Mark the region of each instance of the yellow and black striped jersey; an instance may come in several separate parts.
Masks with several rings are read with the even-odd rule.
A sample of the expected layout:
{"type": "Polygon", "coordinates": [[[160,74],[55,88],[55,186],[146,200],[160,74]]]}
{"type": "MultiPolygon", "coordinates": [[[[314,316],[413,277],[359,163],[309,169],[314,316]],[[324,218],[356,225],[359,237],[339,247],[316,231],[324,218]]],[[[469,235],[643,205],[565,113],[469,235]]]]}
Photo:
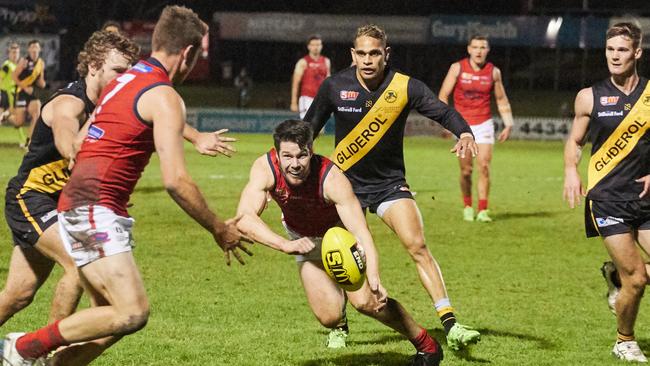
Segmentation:
{"type": "MultiPolygon", "coordinates": [[[[62,157],[56,148],[52,129],[42,121],[42,113],[35,125],[28,151],[25,155],[16,176],[10,180],[9,186],[23,194],[27,191],[36,191],[57,197],[68,180],[70,173],[67,167],[68,163],[62,157]]],[[[43,107],[55,98],[62,95],[71,95],[78,98],[84,102],[86,118],[80,122],[80,128],[95,107],[86,94],[86,82],[82,79],[71,83],[59,90],[45,103],[43,107]]]]}

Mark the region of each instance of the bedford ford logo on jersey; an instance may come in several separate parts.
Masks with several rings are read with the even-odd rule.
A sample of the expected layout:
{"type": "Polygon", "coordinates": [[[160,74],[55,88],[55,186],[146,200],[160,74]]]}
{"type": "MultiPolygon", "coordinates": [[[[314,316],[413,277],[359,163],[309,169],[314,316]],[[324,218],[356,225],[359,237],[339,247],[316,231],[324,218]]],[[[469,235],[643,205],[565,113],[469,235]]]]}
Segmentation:
{"type": "Polygon", "coordinates": [[[612,106],[617,104],[619,99],[619,97],[617,96],[601,96],[600,99],[600,104],[603,106],[612,106]]]}
{"type": "Polygon", "coordinates": [[[94,125],[91,125],[88,131],[88,133],[87,137],[94,140],[98,140],[102,138],[104,136],[105,132],[104,130],[94,125]]]}
{"type": "Polygon", "coordinates": [[[356,101],[357,98],[359,94],[359,92],[355,91],[351,91],[344,90],[340,91],[340,99],[343,100],[356,101]]]}
{"type": "Polygon", "coordinates": [[[600,227],[605,227],[623,223],[625,221],[621,218],[620,218],[608,216],[609,217],[602,217],[596,218],[596,222],[599,228],[600,227]]]}
{"type": "Polygon", "coordinates": [[[601,111],[603,112],[598,112],[598,117],[620,117],[624,115],[624,112],[622,111],[601,111]]]}
{"type": "Polygon", "coordinates": [[[345,112],[356,113],[360,113],[362,112],[362,108],[360,107],[346,107],[340,106],[336,109],[340,112],[345,112]]]}

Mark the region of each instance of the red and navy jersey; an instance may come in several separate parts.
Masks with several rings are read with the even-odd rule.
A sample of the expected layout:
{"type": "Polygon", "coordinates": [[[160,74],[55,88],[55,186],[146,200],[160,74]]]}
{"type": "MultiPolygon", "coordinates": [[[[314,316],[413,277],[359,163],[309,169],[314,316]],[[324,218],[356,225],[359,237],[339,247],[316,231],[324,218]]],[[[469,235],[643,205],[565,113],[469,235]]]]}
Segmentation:
{"type": "Polygon", "coordinates": [[[146,61],[141,61],[125,73],[119,76],[108,84],[103,91],[94,114],[94,119],[82,146],[76,158],[76,162],[69,181],[61,195],[58,207],[59,211],[65,211],[85,205],[99,205],[109,208],[119,215],[128,216],[126,206],[137,182],[155,149],[153,135],[153,126],[142,119],[137,110],[137,104],[141,95],[152,88],[162,85],[172,85],[167,72],[160,62],[152,57],[146,61]]]}
{"type": "Polygon", "coordinates": [[[310,55],[306,55],[303,59],[305,60],[307,65],[302,76],[300,87],[300,96],[315,97],[321,84],[328,77],[328,58],[320,55],[317,59],[313,59],[310,55]]]}
{"type": "Polygon", "coordinates": [[[480,70],[476,71],[473,69],[468,58],[459,61],[460,67],[460,71],[455,86],[453,95],[455,108],[470,125],[476,125],[484,122],[491,118],[490,98],[494,83],[493,76],[494,65],[488,61],[480,70]]]}
{"type": "Polygon", "coordinates": [[[268,161],[274,176],[275,184],[273,189],[270,193],[272,198],[277,202],[281,209],[286,226],[292,231],[302,236],[311,237],[322,237],[328,229],[338,225],[340,219],[334,204],[326,200],[323,195],[323,183],[333,165],[331,161],[325,157],[314,154],[310,162],[310,173],[305,182],[299,186],[292,186],[288,184],[282,174],[276,150],[272,148],[267,154],[268,161]]]}

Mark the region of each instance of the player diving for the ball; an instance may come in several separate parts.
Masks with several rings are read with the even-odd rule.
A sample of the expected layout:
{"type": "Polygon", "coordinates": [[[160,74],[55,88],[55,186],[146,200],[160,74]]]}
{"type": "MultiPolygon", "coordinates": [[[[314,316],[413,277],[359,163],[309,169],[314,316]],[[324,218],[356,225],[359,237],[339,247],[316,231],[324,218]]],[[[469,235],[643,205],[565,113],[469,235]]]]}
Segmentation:
{"type": "Polygon", "coordinates": [[[362,210],[350,183],[343,173],[327,158],[313,153],[311,125],[303,121],[287,120],[277,126],[273,135],[275,148],[257,159],[251,169],[249,181],[242,193],[238,209],[238,216],[242,215],[237,227],[244,235],[271,248],[290,254],[295,254],[299,272],[308,301],[315,316],[323,326],[333,329],[328,338],[328,348],[345,347],[344,336],[338,326],[343,319],[346,296],[357,311],[374,318],[395,330],[411,341],[417,351],[412,365],[438,365],[443,356],[441,346],[408,313],[399,302],[389,297],[380,282],[378,256],[362,210]],[[367,262],[367,280],[359,290],[345,293],[326,273],[321,262],[321,240],[326,231],[333,226],[344,226],[358,239],[366,254],[367,262]],[[283,214],[283,220],[289,239],[277,234],[259,217],[266,205],[267,193],[277,202],[283,214]]]}

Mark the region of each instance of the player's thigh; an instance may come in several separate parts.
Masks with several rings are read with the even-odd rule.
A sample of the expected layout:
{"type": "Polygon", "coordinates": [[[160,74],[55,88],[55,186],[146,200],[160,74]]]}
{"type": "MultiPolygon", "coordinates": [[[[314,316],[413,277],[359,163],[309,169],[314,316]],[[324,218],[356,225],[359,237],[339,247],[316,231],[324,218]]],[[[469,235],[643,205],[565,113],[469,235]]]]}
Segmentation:
{"type": "Polygon", "coordinates": [[[382,219],[398,236],[405,246],[418,245],[423,244],[424,236],[423,221],[419,210],[414,199],[403,198],[395,201],[383,214],[382,219]]]}
{"type": "Polygon", "coordinates": [[[36,243],[35,248],[44,255],[53,260],[60,265],[67,271],[76,271],[76,266],[72,258],[65,249],[59,231],[59,225],[55,224],[45,230],[36,243]]]}
{"type": "Polygon", "coordinates": [[[634,234],[631,232],[627,233],[616,234],[604,237],[605,246],[609,254],[622,277],[630,276],[636,273],[644,273],[645,269],[645,264],[640,254],[636,245],[634,234]]]}
{"type": "Polygon", "coordinates": [[[131,251],[128,251],[101,258],[81,267],[80,270],[87,283],[91,287],[109,303],[119,309],[148,309],[148,302],[143,282],[131,251]]]}
{"type": "Polygon", "coordinates": [[[33,295],[40,286],[46,281],[55,263],[34,249],[15,245],[13,249],[8,270],[7,279],[5,285],[5,290],[12,294],[29,297],[33,295]]]}
{"type": "Polygon", "coordinates": [[[38,99],[33,99],[28,102],[28,111],[30,115],[35,116],[39,114],[40,112],[41,105],[41,101],[38,99]]]}
{"type": "Polygon", "coordinates": [[[340,314],[345,301],[345,296],[343,290],[332,281],[320,264],[314,261],[307,261],[298,263],[298,269],[305,293],[309,304],[313,312],[318,316],[324,316],[328,314],[336,315],[340,314]]]}

